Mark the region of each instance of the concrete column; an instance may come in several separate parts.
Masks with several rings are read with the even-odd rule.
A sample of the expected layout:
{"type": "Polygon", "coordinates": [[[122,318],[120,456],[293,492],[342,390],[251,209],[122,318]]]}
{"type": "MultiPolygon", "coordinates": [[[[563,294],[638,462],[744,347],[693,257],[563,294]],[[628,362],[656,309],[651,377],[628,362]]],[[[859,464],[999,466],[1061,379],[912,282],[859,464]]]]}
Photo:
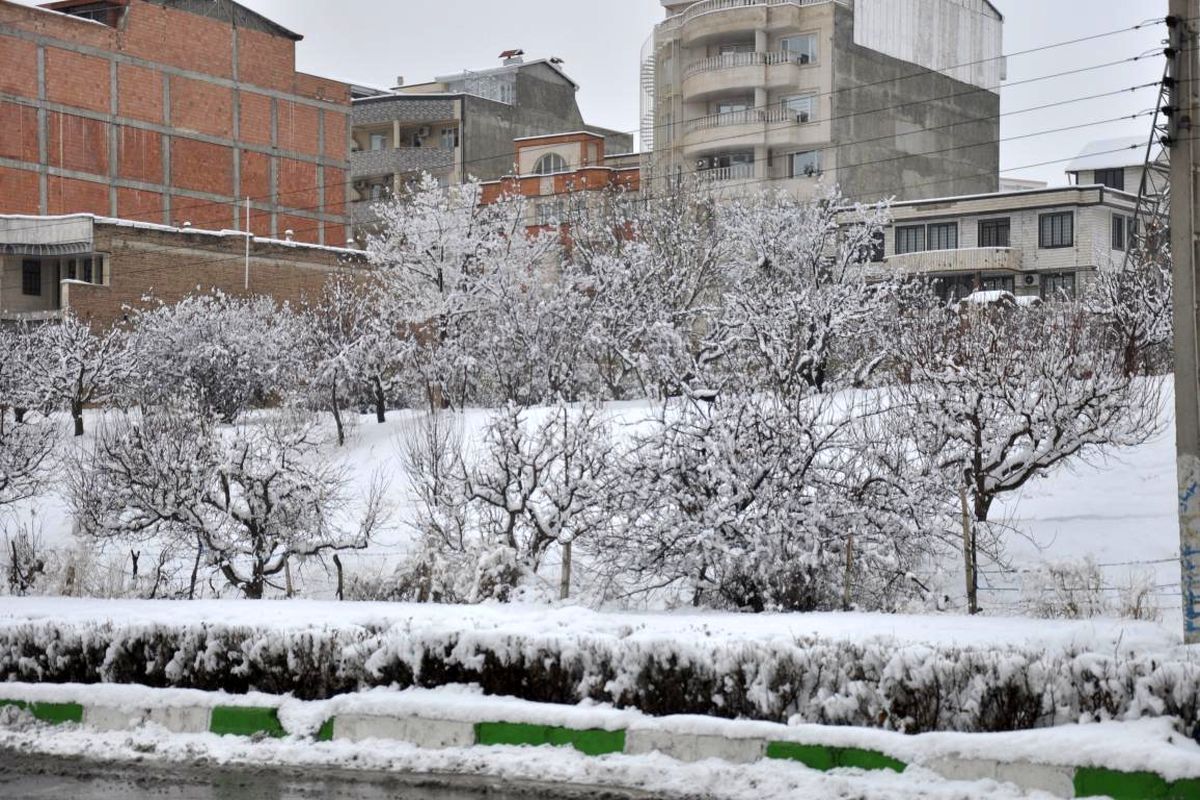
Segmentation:
{"type": "Polygon", "coordinates": [[[401,124],[399,120],[393,120],[393,148],[398,149],[401,145],[401,124]]]}
{"type": "MultiPolygon", "coordinates": [[[[764,181],[769,177],[769,172],[768,159],[769,149],[765,144],[756,146],[754,151],[755,165],[755,176],[757,180],[764,181]]],[[[769,188],[769,184],[765,183],[759,183],[764,188],[769,188]]]]}
{"type": "Polygon", "coordinates": [[[768,32],[764,29],[756,29],[755,34],[755,50],[759,53],[764,53],[768,51],[768,32]]]}

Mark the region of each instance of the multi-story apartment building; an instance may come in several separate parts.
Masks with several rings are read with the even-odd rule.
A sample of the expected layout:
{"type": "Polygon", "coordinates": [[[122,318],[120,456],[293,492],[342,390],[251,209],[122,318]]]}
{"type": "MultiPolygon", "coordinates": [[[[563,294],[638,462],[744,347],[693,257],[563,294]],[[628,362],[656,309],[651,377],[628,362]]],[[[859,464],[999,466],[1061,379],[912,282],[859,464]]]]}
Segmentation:
{"type": "Polygon", "coordinates": [[[350,86],[295,71],[295,47],[301,36],[230,0],[64,0],[36,8],[0,0],[0,213],[53,215],[85,212],[169,225],[245,229],[245,198],[250,198],[250,228],[256,235],[281,237],[290,229],[298,241],[344,244],[348,233],[344,198],[348,172],[350,86]]]}
{"type": "Polygon", "coordinates": [[[372,204],[398,191],[426,172],[447,185],[471,178],[487,181],[513,174],[516,153],[513,140],[565,131],[588,131],[603,138],[609,153],[631,153],[634,136],[585,124],[576,99],[579,86],[565,74],[558,59],[524,61],[519,51],[507,51],[502,67],[441,77],[430,83],[397,86],[389,92],[358,87],[354,101],[351,167],[353,181],[352,210],[356,226],[368,225],[374,218],[372,204]]]}
{"type": "Polygon", "coordinates": [[[647,191],[688,175],[734,187],[781,187],[801,196],[813,193],[820,182],[838,185],[850,199],[873,201],[885,196],[909,199],[996,191],[998,187],[999,89],[1003,71],[1002,48],[1003,17],[988,0],[660,0],[669,16],[657,26],[643,58],[643,151],[652,153],[643,185],[647,191]]]}
{"type": "MultiPolygon", "coordinates": [[[[1008,291],[1015,295],[1052,299],[1065,295],[1073,298],[1085,292],[1098,270],[1119,268],[1131,240],[1137,196],[1100,185],[1076,186],[904,202],[892,204],[892,223],[885,231],[875,255],[878,273],[929,277],[945,300],[960,298],[977,291],[1008,291]]],[[[852,224],[853,212],[847,212],[846,222],[852,224]]]]}

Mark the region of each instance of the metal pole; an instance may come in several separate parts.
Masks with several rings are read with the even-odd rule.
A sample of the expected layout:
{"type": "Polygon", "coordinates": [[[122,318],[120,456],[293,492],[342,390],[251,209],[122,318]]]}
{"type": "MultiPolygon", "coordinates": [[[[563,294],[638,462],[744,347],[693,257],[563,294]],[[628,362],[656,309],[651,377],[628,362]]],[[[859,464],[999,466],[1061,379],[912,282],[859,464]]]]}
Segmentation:
{"type": "Polygon", "coordinates": [[[1173,80],[1172,125],[1169,144],[1171,152],[1171,198],[1170,218],[1174,279],[1176,417],[1184,638],[1186,644],[1200,644],[1200,351],[1198,347],[1198,315],[1200,311],[1197,280],[1197,231],[1200,227],[1196,202],[1197,189],[1195,160],[1196,136],[1192,120],[1199,120],[1197,96],[1197,39],[1195,33],[1200,15],[1200,0],[1170,0],[1171,32],[1170,46],[1175,67],[1170,76],[1173,80]]]}
{"type": "Polygon", "coordinates": [[[245,291],[249,292],[250,272],[250,247],[252,235],[251,230],[251,200],[247,195],[245,203],[246,221],[245,234],[246,232],[245,248],[245,256],[244,287],[245,291]]]}

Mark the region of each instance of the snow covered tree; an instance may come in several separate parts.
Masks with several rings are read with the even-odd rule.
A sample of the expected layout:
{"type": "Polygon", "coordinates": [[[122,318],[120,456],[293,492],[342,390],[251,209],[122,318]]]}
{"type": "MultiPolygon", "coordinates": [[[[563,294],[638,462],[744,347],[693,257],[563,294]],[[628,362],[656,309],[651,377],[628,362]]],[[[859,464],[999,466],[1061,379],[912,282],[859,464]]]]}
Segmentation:
{"type": "Polygon", "coordinates": [[[1122,369],[1122,355],[1110,347],[1102,326],[1086,310],[1070,303],[1050,303],[1040,307],[1018,308],[965,304],[960,309],[944,308],[931,301],[925,309],[911,309],[899,346],[901,363],[910,380],[894,386],[895,429],[913,437],[916,448],[964,494],[975,530],[967,536],[968,563],[977,564],[978,528],[987,524],[995,501],[1077,458],[1093,457],[1143,443],[1158,430],[1162,403],[1158,381],[1132,378],[1122,369]]]}
{"type": "Polygon", "coordinates": [[[6,419],[6,415],[0,410],[0,512],[5,507],[36,496],[44,489],[51,462],[58,439],[58,431],[52,420],[43,418],[36,421],[18,421],[6,419]]]}
{"type": "Polygon", "coordinates": [[[1151,374],[1155,368],[1168,365],[1173,337],[1173,267],[1169,253],[1164,249],[1152,251],[1138,247],[1131,252],[1128,263],[1097,271],[1092,290],[1085,299],[1086,307],[1103,319],[1121,351],[1123,368],[1125,375],[1151,374]]]}
{"type": "Polygon", "coordinates": [[[212,416],[193,402],[184,401],[146,409],[140,419],[114,419],[97,433],[95,445],[75,469],[71,484],[72,504],[83,534],[126,542],[155,541],[196,553],[197,568],[202,559],[249,599],[261,598],[273,579],[288,568],[289,560],[366,547],[384,519],[381,484],[375,483],[356,522],[348,522],[349,482],[344,470],[322,454],[314,420],[290,411],[270,414],[227,431],[219,431],[212,416]]]}
{"type": "Polygon", "coordinates": [[[191,394],[225,422],[233,422],[246,410],[280,398],[297,389],[301,380],[303,330],[296,315],[288,306],[280,306],[270,297],[237,298],[218,292],[192,294],[175,304],[162,304],[134,313],[128,350],[138,369],[128,385],[132,403],[161,404],[181,393],[191,394]]]}
{"type": "Polygon", "coordinates": [[[427,174],[411,192],[380,206],[381,232],[368,238],[367,249],[371,263],[378,268],[389,300],[392,323],[397,330],[407,329],[415,345],[415,367],[422,373],[425,393],[431,409],[444,405],[461,408],[476,389],[478,374],[470,323],[490,302],[484,291],[485,284],[499,272],[532,281],[549,253],[558,245],[555,237],[526,235],[528,208],[524,198],[507,195],[492,203],[482,204],[482,189],[476,181],[443,189],[427,174]]]}
{"type": "Polygon", "coordinates": [[[25,325],[0,325],[0,418],[6,413],[11,413],[17,422],[22,422],[29,410],[49,411],[54,402],[44,327],[32,327],[25,325]]]}
{"type": "Polygon", "coordinates": [[[300,326],[304,336],[305,370],[310,392],[318,405],[329,410],[334,418],[339,445],[345,444],[345,425],[342,413],[347,401],[360,397],[369,397],[374,405],[378,422],[386,422],[387,394],[403,355],[401,339],[394,336],[380,310],[377,288],[365,278],[338,277],[329,283],[319,303],[306,308],[300,320],[300,326]]]}
{"type": "Polygon", "coordinates": [[[731,365],[737,379],[783,395],[795,394],[797,381],[814,391],[860,383],[882,363],[888,349],[879,328],[891,315],[896,288],[881,279],[870,283],[869,261],[889,215],[886,206],[857,206],[853,211],[854,225],[839,226],[846,204],[836,192],[808,201],[797,201],[784,191],[730,203],[722,207],[722,227],[733,251],[723,316],[715,327],[729,342],[721,348],[738,363],[731,365]]]}
{"type": "Polygon", "coordinates": [[[131,373],[131,364],[125,346],[125,335],[116,328],[98,332],[71,312],[67,312],[60,322],[46,326],[40,330],[40,340],[45,345],[50,395],[56,402],[67,406],[74,421],[74,435],[78,437],[84,434],[83,411],[86,405],[104,403],[123,385],[131,373]]]}

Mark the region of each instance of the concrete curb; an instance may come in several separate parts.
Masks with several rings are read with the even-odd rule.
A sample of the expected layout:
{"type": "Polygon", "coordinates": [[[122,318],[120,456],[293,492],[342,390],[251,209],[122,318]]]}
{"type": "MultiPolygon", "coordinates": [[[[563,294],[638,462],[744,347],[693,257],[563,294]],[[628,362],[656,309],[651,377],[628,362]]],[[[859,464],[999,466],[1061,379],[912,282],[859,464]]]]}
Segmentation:
{"type": "MultiPolygon", "coordinates": [[[[967,758],[944,757],[906,762],[888,753],[863,748],[773,739],[767,736],[733,736],[672,729],[672,718],[655,719],[651,725],[633,724],[617,729],[564,727],[546,718],[546,725],[528,721],[537,711],[522,712],[523,722],[500,719],[440,719],[428,714],[393,715],[343,712],[324,719],[319,726],[304,733],[289,733],[276,707],[251,705],[206,705],[133,708],[99,704],[5,699],[0,695],[0,707],[15,706],[50,724],[77,723],[99,731],[126,731],[151,722],[173,733],[281,738],[292,734],[317,741],[382,739],[403,742],[422,748],[459,748],[477,746],[569,746],[591,757],[613,754],[638,755],[658,752],[686,763],[713,758],[743,765],[765,759],[791,760],[820,771],[844,768],[903,772],[911,765],[926,769],[948,780],[972,781],[989,780],[1011,783],[1026,791],[1039,790],[1063,798],[1108,796],[1118,800],[1200,800],[1200,778],[1171,781],[1153,772],[1122,772],[1108,769],[967,758]]],[[[754,732],[777,726],[761,723],[751,727],[754,732]]],[[[831,735],[845,730],[830,728],[831,735]]]]}

